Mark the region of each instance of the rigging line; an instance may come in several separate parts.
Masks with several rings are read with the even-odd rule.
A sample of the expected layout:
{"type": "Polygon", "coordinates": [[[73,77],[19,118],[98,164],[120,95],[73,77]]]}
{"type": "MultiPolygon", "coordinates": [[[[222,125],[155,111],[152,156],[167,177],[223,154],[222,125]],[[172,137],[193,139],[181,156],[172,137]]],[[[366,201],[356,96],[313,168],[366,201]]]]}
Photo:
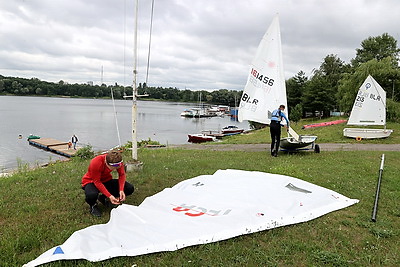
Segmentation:
{"type": "Polygon", "coordinates": [[[124,42],[123,47],[124,45],[123,52],[123,79],[124,85],[123,83],[124,89],[124,93],[125,95],[126,78],[126,0],[124,0],[124,22],[123,26],[124,38],[124,42]]]}
{"type": "Polygon", "coordinates": [[[149,73],[150,57],[151,48],[152,32],[153,24],[154,6],[154,0],[152,0],[151,13],[150,27],[149,38],[148,52],[147,63],[146,76],[146,80],[145,81],[147,86],[149,73]]]}
{"type": "Polygon", "coordinates": [[[118,123],[117,114],[115,106],[115,102],[113,92],[113,88],[112,86],[110,87],[113,106],[115,119],[117,134],[118,136],[119,146],[121,146],[121,141],[119,129],[118,123]]]}

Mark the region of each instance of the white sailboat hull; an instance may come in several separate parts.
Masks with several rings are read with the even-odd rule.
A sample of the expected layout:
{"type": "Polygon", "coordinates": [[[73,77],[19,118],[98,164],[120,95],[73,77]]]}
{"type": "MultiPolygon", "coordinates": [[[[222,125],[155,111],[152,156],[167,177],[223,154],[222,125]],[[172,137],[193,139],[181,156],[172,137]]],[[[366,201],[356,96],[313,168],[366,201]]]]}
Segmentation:
{"type": "Polygon", "coordinates": [[[389,137],[393,130],[387,129],[374,129],[354,128],[345,128],[343,131],[344,136],[346,137],[358,139],[378,139],[385,138],[389,137]]]}
{"type": "Polygon", "coordinates": [[[283,149],[289,150],[293,150],[306,147],[313,144],[317,138],[317,136],[299,136],[299,139],[297,140],[293,137],[282,138],[280,141],[280,147],[283,149]]]}

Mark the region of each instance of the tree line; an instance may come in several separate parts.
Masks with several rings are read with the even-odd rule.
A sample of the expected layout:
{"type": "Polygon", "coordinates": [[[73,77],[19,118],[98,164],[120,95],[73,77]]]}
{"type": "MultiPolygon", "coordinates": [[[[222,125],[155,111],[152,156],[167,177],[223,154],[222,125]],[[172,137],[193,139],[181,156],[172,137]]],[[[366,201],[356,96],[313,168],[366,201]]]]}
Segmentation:
{"type": "MultiPolygon", "coordinates": [[[[127,95],[132,95],[133,90],[132,86],[122,86],[117,84],[111,85],[101,84],[103,85],[77,84],[69,84],[63,81],[56,83],[42,81],[36,78],[29,79],[16,77],[7,77],[0,75],[0,94],[7,94],[24,96],[60,96],[75,97],[98,98],[111,98],[111,91],[115,99],[123,99],[127,95]]],[[[231,106],[237,106],[241,95],[240,91],[221,89],[210,92],[205,90],[198,91],[184,90],[179,90],[178,88],[150,87],[140,83],[138,86],[138,95],[148,95],[148,99],[182,102],[197,102],[226,105],[231,106]]]]}
{"type": "MultiPolygon", "coordinates": [[[[286,81],[288,108],[292,120],[297,120],[309,114],[318,114],[322,116],[329,116],[331,111],[341,111],[346,113],[350,112],[359,87],[368,75],[372,75],[375,79],[387,92],[387,98],[388,120],[399,120],[400,116],[400,86],[399,49],[395,38],[386,33],[379,36],[370,37],[361,42],[361,48],[356,49],[356,56],[347,64],[335,54],[326,55],[318,69],[314,69],[309,78],[301,69],[297,74],[286,81]]],[[[5,77],[0,75],[0,94],[54,96],[85,97],[105,98],[111,96],[111,89],[115,99],[123,99],[124,95],[132,95],[132,86],[110,85],[69,84],[61,80],[57,83],[42,81],[36,78],[29,79],[13,77],[5,77]]],[[[235,106],[239,104],[242,91],[223,89],[215,90],[211,92],[206,90],[196,91],[174,88],[154,87],[148,86],[144,83],[138,83],[138,95],[147,94],[149,99],[184,102],[199,102],[235,106]]]]}

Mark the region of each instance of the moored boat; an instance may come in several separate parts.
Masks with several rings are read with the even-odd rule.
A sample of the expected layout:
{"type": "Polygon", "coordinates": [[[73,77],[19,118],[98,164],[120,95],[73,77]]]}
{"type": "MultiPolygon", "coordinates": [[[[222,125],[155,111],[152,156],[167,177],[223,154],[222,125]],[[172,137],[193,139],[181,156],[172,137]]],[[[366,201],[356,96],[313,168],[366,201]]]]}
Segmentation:
{"type": "Polygon", "coordinates": [[[221,133],[225,135],[239,134],[244,132],[244,129],[240,128],[239,128],[236,126],[229,125],[231,126],[227,126],[223,128],[222,129],[221,133]]]}
{"type": "Polygon", "coordinates": [[[188,134],[188,142],[197,143],[213,141],[216,141],[216,137],[204,134],[188,134]]]}
{"type": "Polygon", "coordinates": [[[27,138],[27,140],[36,139],[40,139],[41,137],[37,135],[30,134],[27,138]]]}

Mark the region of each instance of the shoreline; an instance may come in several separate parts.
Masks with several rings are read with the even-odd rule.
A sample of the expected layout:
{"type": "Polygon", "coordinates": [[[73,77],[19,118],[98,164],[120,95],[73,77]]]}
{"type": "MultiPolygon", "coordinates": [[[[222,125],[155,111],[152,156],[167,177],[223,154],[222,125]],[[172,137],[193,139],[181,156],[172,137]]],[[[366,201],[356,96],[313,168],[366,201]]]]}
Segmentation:
{"type": "MultiPolygon", "coordinates": [[[[178,144],[156,147],[152,147],[148,149],[160,149],[177,148],[191,150],[200,150],[223,151],[240,151],[253,152],[268,151],[270,147],[270,143],[258,144],[201,144],[178,144]]],[[[400,144],[369,144],[347,143],[319,143],[321,150],[321,154],[325,151],[400,151],[400,144]]],[[[36,166],[32,166],[31,167],[29,163],[25,163],[28,165],[27,170],[33,170],[39,168],[44,168],[51,164],[59,162],[65,162],[71,160],[71,158],[66,158],[64,159],[59,159],[40,164],[36,166]]],[[[19,171],[19,167],[14,169],[3,169],[0,173],[0,178],[11,176],[15,173],[19,171]]],[[[98,151],[94,153],[101,153],[101,151],[98,151]]],[[[311,153],[309,152],[302,152],[305,153],[311,153]]]]}

